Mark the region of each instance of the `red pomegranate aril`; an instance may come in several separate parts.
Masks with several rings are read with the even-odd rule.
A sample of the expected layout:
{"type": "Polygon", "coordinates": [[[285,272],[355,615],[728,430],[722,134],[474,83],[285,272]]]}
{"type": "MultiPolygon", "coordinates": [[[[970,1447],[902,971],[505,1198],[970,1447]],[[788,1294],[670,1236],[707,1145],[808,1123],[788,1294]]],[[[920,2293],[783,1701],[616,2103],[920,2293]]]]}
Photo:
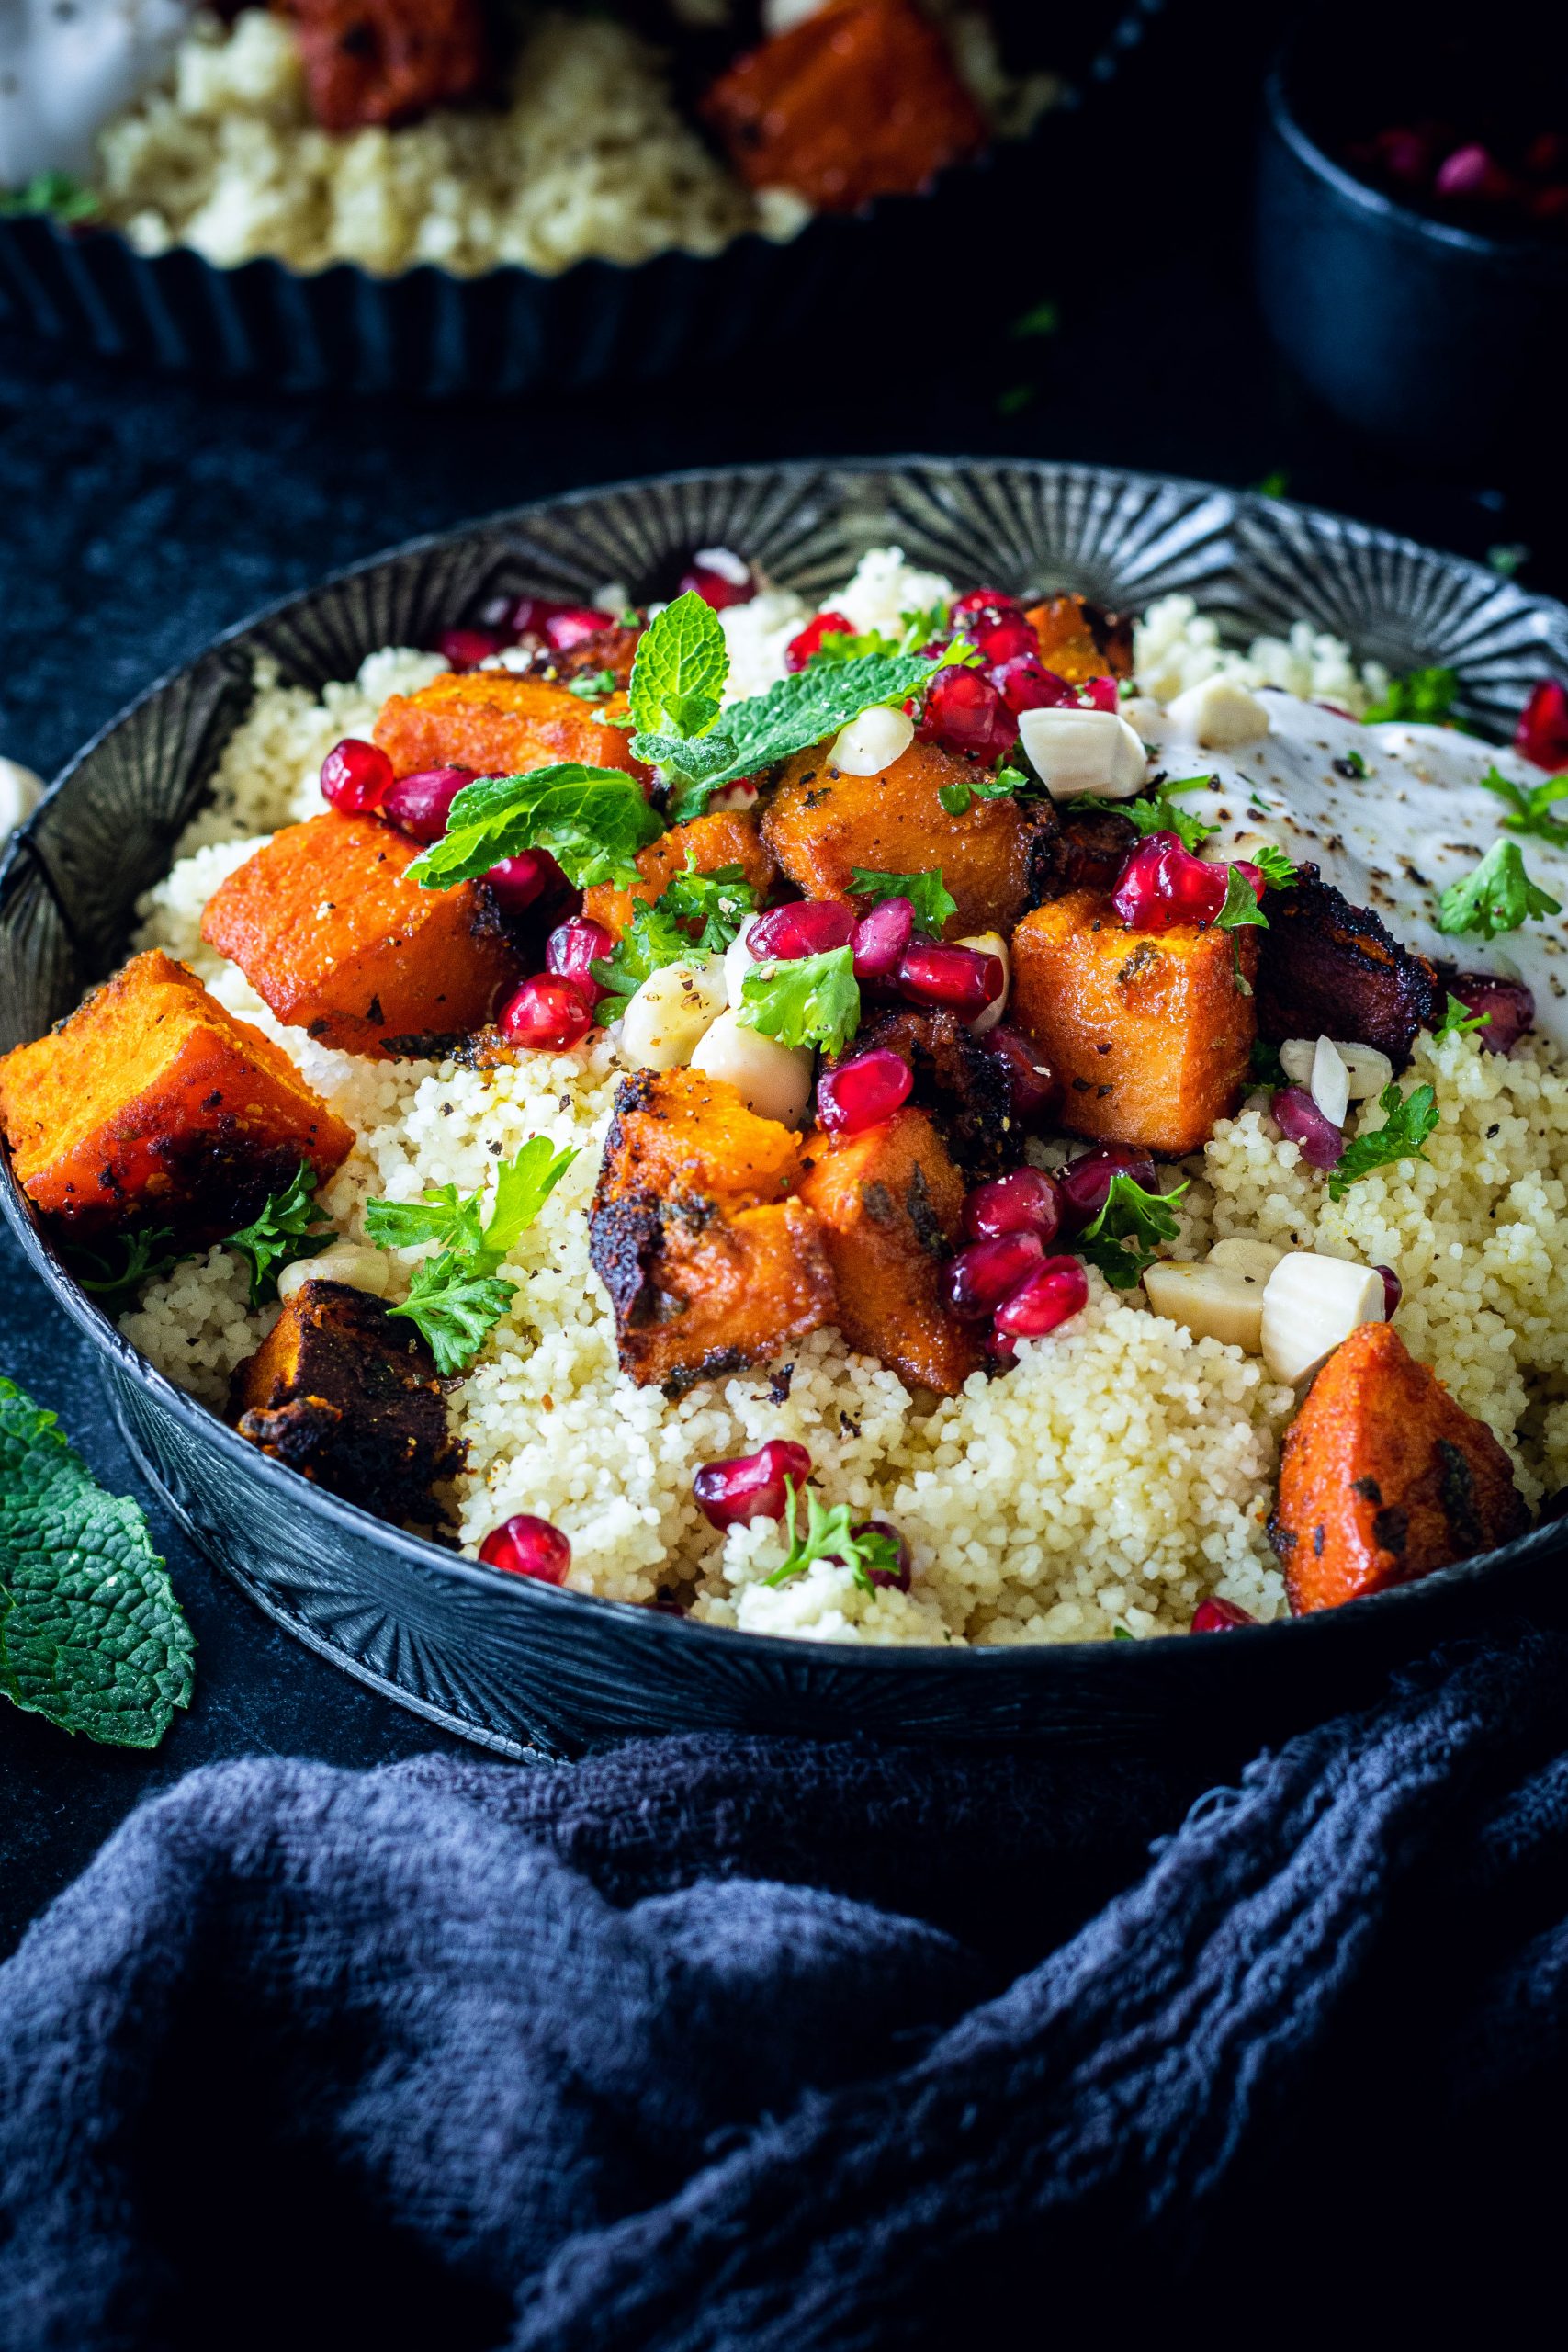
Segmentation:
{"type": "Polygon", "coordinates": [[[1148,835],[1128,854],[1112,894],[1112,905],[1129,929],[1157,932],[1177,925],[1200,925],[1213,922],[1223,909],[1227,890],[1225,867],[1205,863],[1185,849],[1176,832],[1159,831],[1148,835]]]}
{"type": "Polygon", "coordinates": [[[892,896],[878,902],[856,925],[852,938],[854,977],[863,982],[892,978],[914,934],[914,910],[911,900],[902,896],[892,896]]]}
{"type": "Polygon", "coordinates": [[[983,1320],[1011,1298],[1045,1261],[1044,1245],[1038,1232],[1016,1230],[975,1242],[953,1257],[943,1271],[943,1293],[949,1310],[963,1320],[983,1320]]]}
{"type": "Polygon", "coordinates": [[[1311,1165],[1325,1171],[1337,1167],[1343,1154],[1346,1140],[1341,1130],[1326,1118],[1307,1090],[1293,1085],[1276,1090],[1269,1109],[1283,1136],[1299,1146],[1303,1159],[1311,1165]]]}
{"type": "Polygon", "coordinates": [[[830,635],[856,635],[853,623],[844,615],[832,609],[818,613],[786,645],[784,652],[784,666],[789,673],[796,673],[803,669],[819,650],[824,639],[830,635]]]}
{"type": "Polygon", "coordinates": [[[1518,722],[1513,747],[1533,763],[1557,774],[1568,769],[1568,689],[1558,680],[1543,680],[1533,688],[1518,722]]]}
{"type": "Polygon", "coordinates": [[[968,1193],[964,1205],[964,1228],[973,1240],[991,1240],[1020,1232],[1032,1232],[1045,1245],[1054,1239],[1063,1218],[1059,1191],[1051,1175],[1032,1167],[1025,1167],[982,1184],[968,1193]]]}
{"type": "Polygon", "coordinates": [[[1486,1015],[1484,1025],[1472,1033],[1485,1050],[1506,1054],[1534,1024],[1536,1009],[1533,992],[1524,983],[1488,974],[1471,973],[1458,975],[1450,984],[1450,991],[1473,1016],[1486,1015]]]}
{"type": "Polygon", "coordinates": [[[1374,1265],[1373,1270],[1382,1278],[1384,1295],[1385,1320],[1392,1320],[1403,1298],[1403,1284],[1397,1273],[1389,1266],[1380,1263],[1374,1265]]]}
{"type": "Polygon", "coordinates": [[[920,739],[990,766],[1011,752],[1018,737],[1017,719],[997,687],[977,670],[950,665],[940,669],[924,691],[924,711],[917,729],[920,739]]]}
{"type": "Polygon", "coordinates": [[[985,1343],[987,1364],[993,1373],[1001,1373],[1010,1369],[1017,1363],[1018,1340],[1012,1334],[997,1330],[994,1325],[987,1335],[985,1343]]]}
{"type": "Polygon", "coordinates": [[[719,1529],[761,1518],[779,1520],[784,1516],[788,1487],[803,1488],[811,1473],[811,1457],[805,1447],[794,1442],[776,1440],[766,1442],[755,1454],[705,1464],[694,1476],[694,1497],[712,1526],[719,1529]]]}
{"type": "Polygon", "coordinates": [[[526,595],[515,601],[510,615],[510,628],[518,636],[543,636],[549,620],[573,608],[562,601],[539,596],[526,595]]]}
{"type": "Polygon", "coordinates": [[[1025,1127],[1036,1125],[1049,1116],[1058,1102],[1060,1090],[1056,1076],[1041,1049],[1021,1031],[1004,1023],[998,1023],[979,1040],[986,1053],[1005,1066],[1010,1089],[1010,1115],[1025,1127]]]}
{"type": "Polygon", "coordinates": [[[546,943],[546,964],[548,973],[570,982],[592,1010],[606,992],[592,975],[592,963],[613,956],[615,942],[606,928],[589,918],[578,916],[552,930],[546,943]]]}
{"type": "Polygon", "coordinates": [[[1268,885],[1262,870],[1249,860],[1235,860],[1230,862],[1233,870],[1241,874],[1253,890],[1260,905],[1268,885]]]}
{"type": "Polygon", "coordinates": [[[592,1013],[581,992],[569,981],[553,974],[542,974],[525,981],[502,1009],[497,1025],[507,1043],[535,1051],[565,1051],[578,1045],[593,1026],[592,1013]]]}
{"type": "Polygon", "coordinates": [[[908,1591],[911,1579],[911,1557],[907,1541],[899,1531],[889,1522],[880,1520],[869,1520],[851,1526],[852,1537],[858,1540],[871,1534],[880,1535],[892,1543],[897,1549],[897,1565],[893,1569],[868,1566],[867,1572],[872,1585],[908,1591]]]}
{"type": "Polygon", "coordinates": [[[818,1086],[818,1114],[819,1124],[829,1133],[852,1135],[886,1122],[907,1101],[913,1084],[909,1066],[897,1054],[886,1048],[874,1048],[823,1073],[818,1086]]]}
{"type": "Polygon", "coordinates": [[[415,773],[396,780],[381,804],[381,813],[405,833],[427,845],[440,840],[446,831],[451,804],[458,793],[474,779],[474,772],[462,767],[443,767],[415,773]]]}
{"type": "Polygon", "coordinates": [[[1060,707],[1073,702],[1073,691],[1056,674],[1046,670],[1036,654],[1024,654],[991,667],[986,674],[1014,714],[1032,708],[1060,707]]]}
{"type": "Polygon", "coordinates": [[[1121,697],[1116,679],[1108,675],[1091,677],[1081,684],[1078,689],[1079,703],[1088,707],[1114,714],[1120,712],[1121,697]]]}
{"type": "Polygon", "coordinates": [[[676,594],[694,593],[715,611],[721,611],[753,600],[758,592],[755,577],[736,557],[729,560],[739,576],[732,577],[716,565],[694,559],[679,582],[676,594]]]}
{"type": "Polygon", "coordinates": [[[564,880],[558,866],[547,851],[530,850],[503,860],[487,871],[484,878],[505,913],[520,913],[533,905],[552,886],[564,880]]]}
{"type": "Polygon", "coordinates": [[[1157,1190],[1157,1180],[1152,1158],[1145,1151],[1122,1142],[1107,1142],[1092,1148],[1056,1170],[1056,1183],[1065,1230],[1075,1234],[1091,1223],[1107,1202],[1114,1175],[1123,1173],[1146,1193],[1157,1190]]]}
{"type": "Polygon", "coordinates": [[[1039,639],[1034,629],[1020,612],[1006,614],[977,628],[972,637],[984,662],[989,665],[1004,663],[1020,657],[1039,658],[1039,639]]]}
{"type": "Polygon", "coordinates": [[[1517,194],[1517,185],[1511,175],[1503,169],[1484,146],[1472,142],[1454,150],[1438,168],[1435,183],[1436,193],[1442,197],[1477,199],[1485,202],[1506,201],[1517,194]]]}
{"type": "Polygon", "coordinates": [[[557,650],[565,650],[604,629],[615,627],[615,615],[598,609],[583,607],[566,607],[558,610],[546,620],[543,632],[549,644],[557,650]]]}
{"type": "Polygon", "coordinates": [[[1192,1634],[1221,1633],[1256,1624],[1258,1621],[1238,1605],[1216,1596],[1212,1596],[1200,1602],[1194,1613],[1190,1629],[1192,1634]]]}
{"type": "Polygon", "coordinates": [[[998,1332],[1019,1339],[1043,1336],[1080,1311],[1088,1303],[1089,1288],[1084,1265],[1074,1256],[1047,1257],[1031,1277],[998,1309],[995,1323],[998,1332]]]}
{"type": "Polygon", "coordinates": [[[953,1011],[964,1022],[976,1018],[1005,991],[1007,972],[999,957],[966,947],[919,941],[912,943],[897,965],[897,980],[900,992],[910,1001],[953,1011]]]}
{"type": "Polygon", "coordinates": [[[518,1513],[507,1518],[482,1541],[479,1555],[481,1561],[496,1569],[558,1586],[564,1583],[572,1558],[570,1540],[549,1521],[531,1514],[518,1513]]]}
{"type": "Polygon", "coordinates": [[[747,931],[747,944],[753,959],[759,962],[795,960],[850,945],[857,925],[852,908],[841,900],[805,899],[778,907],[757,918],[747,931]]]}
{"type": "Polygon", "coordinates": [[[378,745],[360,739],[344,739],[329,752],[322,763],[320,776],[321,793],[331,806],[345,813],[359,813],[380,808],[394,785],[394,774],[390,758],[378,745]]]}
{"type": "Polygon", "coordinates": [[[471,671],[503,650],[512,640],[506,636],[493,630],[458,628],[444,630],[437,639],[437,650],[455,672],[471,671]]]}
{"type": "Polygon", "coordinates": [[[954,599],[950,608],[950,616],[953,624],[964,624],[963,633],[968,636],[986,619],[995,620],[1021,610],[1017,600],[992,587],[980,587],[964,593],[954,599]]]}

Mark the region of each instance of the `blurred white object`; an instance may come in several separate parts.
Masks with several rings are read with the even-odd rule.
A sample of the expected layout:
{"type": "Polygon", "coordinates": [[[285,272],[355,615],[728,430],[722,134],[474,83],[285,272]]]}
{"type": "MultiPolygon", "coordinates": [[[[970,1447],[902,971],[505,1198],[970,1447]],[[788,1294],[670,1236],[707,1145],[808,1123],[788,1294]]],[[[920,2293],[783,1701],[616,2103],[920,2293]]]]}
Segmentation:
{"type": "Polygon", "coordinates": [[[1260,739],[1270,731],[1269,713],[1260,701],[1232,677],[1213,676],[1187,689],[1168,706],[1168,718],[1179,731],[1190,733],[1201,748],[1228,748],[1260,739]]]}
{"type": "Polygon", "coordinates": [[[92,171],[98,130],[164,71],[193,13],[187,0],[0,0],[0,187],[19,188],[41,174],[60,172],[85,178],[92,171]]]}
{"type": "Polygon", "coordinates": [[[34,772],[17,763],[0,757],[0,847],[30,814],[43,794],[43,784],[34,772]]]}
{"type": "Polygon", "coordinates": [[[827,0],[763,0],[761,14],[763,29],[769,37],[775,38],[794,28],[819,12],[827,0]]]}
{"type": "Polygon", "coordinates": [[[829,765],[854,777],[879,776],[904,754],[914,739],[914,721],[904,710],[879,705],[858,715],[840,730],[829,752],[829,765]]]}

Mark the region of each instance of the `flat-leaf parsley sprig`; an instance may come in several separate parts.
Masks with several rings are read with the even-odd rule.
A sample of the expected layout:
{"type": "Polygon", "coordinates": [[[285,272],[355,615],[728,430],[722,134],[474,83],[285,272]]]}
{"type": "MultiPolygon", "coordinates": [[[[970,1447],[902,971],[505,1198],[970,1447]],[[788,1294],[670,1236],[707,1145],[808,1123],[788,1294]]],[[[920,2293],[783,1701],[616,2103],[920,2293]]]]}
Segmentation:
{"type": "Polygon", "coordinates": [[[1396,1082],[1389,1083],[1378,1099],[1385,1116],[1385,1126],[1350,1140],[1328,1180],[1329,1197],[1335,1202],[1341,1200],[1350,1185],[1378,1168],[1409,1159],[1426,1159],[1425,1143],[1440,1121],[1431,1084],[1421,1084],[1404,1096],[1396,1082]]]}
{"type": "Polygon", "coordinates": [[[1185,1181],[1167,1193],[1147,1192],[1122,1170],[1113,1173],[1104,1204],[1075,1246],[1114,1289],[1132,1289],[1158,1254],[1157,1244],[1176,1238],[1180,1228],[1172,1205],[1183,1196],[1189,1185],[1185,1181]]]}
{"type": "Polygon", "coordinates": [[[1479,781],[1482,787],[1506,802],[1509,812],[1497,820],[1506,832],[1543,839],[1562,847],[1568,847],[1568,823],[1558,820],[1552,812],[1568,796],[1568,774],[1553,776],[1541,783],[1523,787],[1508,779],[1494,764],[1479,781]]]}
{"type": "Polygon", "coordinates": [[[1491,1012],[1473,1013],[1469,1005],[1450,993],[1447,993],[1444,1013],[1433,1035],[1436,1043],[1455,1035],[1462,1036],[1492,1023],[1491,1012]]]}
{"type": "Polygon", "coordinates": [[[287,1188],[269,1195],[256,1219],[228,1236],[223,1245],[245,1260],[250,1276],[248,1305],[254,1309],[277,1297],[277,1277],[288,1266],[319,1253],[336,1238],[335,1231],[314,1198],[318,1179],[310,1162],[303,1160],[287,1188]]]}
{"type": "Polygon", "coordinates": [[[913,907],[916,928],[940,940],[946,923],[957,911],[957,902],[946,888],[941,870],[907,874],[852,868],[848,887],[852,896],[867,898],[874,905],[893,897],[906,897],[913,907]]]}
{"type": "Polygon", "coordinates": [[[606,1025],[623,1013],[629,1000],[653,972],[672,964],[725,952],[755,910],[755,893],[739,865],[705,874],[695,872],[689,858],[687,871],[674,875],[656,902],[635,901],[629,920],[611,955],[592,963],[592,977],[606,993],[594,1011],[599,1024],[606,1025]]]}
{"type": "Polygon", "coordinates": [[[853,949],[848,945],[813,956],[762,964],[744,978],[739,1025],[752,1028],[789,1047],[818,1046],[831,1056],[840,1053],[858,1030],[861,1014],[860,991],[853,973],[853,949]]]}
{"type": "Polygon", "coordinates": [[[1530,878],[1517,840],[1498,840],[1469,876],[1445,888],[1439,896],[1437,928],[1445,934],[1472,935],[1488,939],[1520,928],[1526,921],[1561,913],[1562,903],[1530,878]]]}
{"type": "Polygon", "coordinates": [[[1219,831],[1219,826],[1177,806],[1177,796],[1218,787],[1218,777],[1212,774],[1183,779],[1157,778],[1152,796],[1117,802],[1090,798],[1083,805],[1127,818],[1142,837],[1159,831],[1174,831],[1188,853],[1195,853],[1219,831]]]}
{"type": "Polygon", "coordinates": [[[793,1482],[785,1482],[785,1524],[789,1542],[785,1558],[763,1581],[771,1587],[783,1586],[820,1560],[850,1569],[855,1584],[867,1593],[875,1591],[878,1573],[885,1583],[897,1579],[901,1555],[897,1539],[872,1525],[863,1526],[859,1533],[852,1532],[850,1506],[841,1502],[828,1509],[810,1487],[805,1490],[807,1511],[805,1528],[797,1527],[797,1489],[793,1482]]]}
{"type": "Polygon", "coordinates": [[[578,1154],[575,1148],[555,1148],[547,1137],[534,1136],[511,1160],[498,1163],[489,1216],[483,1215],[483,1193],[463,1195],[449,1182],[410,1204],[374,1200],[366,1204],[366,1230],[374,1244],[389,1250],[437,1241],[441,1250],[416,1265],[408,1297],[389,1312],[413,1321],[431,1347],[439,1372],[447,1377],[466,1370],[516,1295],[517,1285],[497,1272],[578,1154]]]}

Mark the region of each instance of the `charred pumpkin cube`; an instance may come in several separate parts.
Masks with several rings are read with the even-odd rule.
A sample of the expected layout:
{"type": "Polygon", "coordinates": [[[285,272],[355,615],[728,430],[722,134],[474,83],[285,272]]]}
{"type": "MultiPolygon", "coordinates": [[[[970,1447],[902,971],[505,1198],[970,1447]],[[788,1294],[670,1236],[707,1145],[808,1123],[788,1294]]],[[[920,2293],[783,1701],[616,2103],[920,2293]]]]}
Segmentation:
{"type": "Polygon", "coordinates": [[[1012,1018],[1039,1043],[1064,1089],[1059,1121],[1071,1133],[1179,1156],[1202,1145],[1219,1119],[1235,1112],[1245,1088],[1256,1027],[1250,986],[1257,957],[1257,931],[1180,925],[1156,933],[1126,929],[1108,898],[1079,890],[1049,901],[1024,917],[1014,932],[1012,1018]]]}
{"type": "Polygon", "coordinates": [[[661,1072],[643,1071],[621,1081],[605,1143],[595,1204],[646,1193],[659,1198],[748,1204],[776,1202],[795,1188],[800,1171],[800,1141],[793,1130],[750,1111],[735,1086],[694,1069],[680,1068],[661,1072]]]}
{"type": "Polygon", "coordinates": [[[1133,665],[1132,626],[1129,617],[1103,614],[1077,594],[1062,594],[1030,608],[1024,616],[1034,629],[1043,666],[1068,684],[1080,684],[1096,676],[1130,677],[1133,665]]]}
{"type": "Polygon", "coordinates": [[[337,1049],[381,1058],[426,1055],[482,1027],[501,993],[520,977],[521,962],[488,890],[472,881],[446,890],[426,889],[406,876],[421,847],[376,818],[331,812],[279,832],[222,884],[206,908],[203,939],[237,965],[279,1020],[337,1049]]]}
{"type": "Polygon", "coordinates": [[[592,705],[562,684],[538,676],[498,670],[443,674],[412,695],[389,697],[375,724],[374,741],[389,755],[399,777],[442,766],[457,766],[483,775],[508,775],[558,763],[574,762],[645,775],[649,772],[629,756],[627,729],[609,724],[608,718],[626,715],[626,696],[618,694],[601,706],[592,705]]]}
{"type": "Polygon", "coordinates": [[[70,1225],[84,1238],[147,1223],[170,1226],[184,1242],[217,1238],[248,1222],[306,1159],[324,1181],[354,1145],[354,1132],[314,1093],[285,1054],[254,1026],[225,1011],[187,968],[155,950],[138,956],[48,1036],[16,1049],[0,1062],[0,1114],[18,1182],[41,1211],[70,1225]]]}

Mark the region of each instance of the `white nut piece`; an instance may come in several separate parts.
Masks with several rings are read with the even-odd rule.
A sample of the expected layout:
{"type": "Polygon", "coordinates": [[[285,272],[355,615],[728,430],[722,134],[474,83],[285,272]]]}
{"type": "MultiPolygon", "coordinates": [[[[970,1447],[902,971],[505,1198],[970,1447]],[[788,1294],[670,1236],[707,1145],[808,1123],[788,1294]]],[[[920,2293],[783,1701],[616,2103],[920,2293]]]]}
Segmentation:
{"type": "Polygon", "coordinates": [[[1260,1285],[1266,1283],[1274,1268],[1286,1254],[1283,1248],[1255,1237],[1236,1236],[1224,1238],[1213,1245],[1209,1253],[1209,1263],[1235,1271],[1260,1285]]]}
{"type": "Polygon", "coordinates": [[[759,968],[758,959],[753,957],[746,944],[747,934],[751,926],[750,920],[743,923],[739,932],[725,954],[724,959],[728,1004],[737,1008],[743,1002],[743,984],[748,975],[759,968]]]}
{"type": "Polygon", "coordinates": [[[1310,1377],[1359,1325],[1386,1320],[1384,1283],[1379,1272],[1363,1264],[1311,1252],[1291,1252],[1281,1259],[1264,1286],[1260,1352],[1272,1377],[1293,1385],[1310,1377]]]}
{"type": "Polygon", "coordinates": [[[828,754],[828,765],[847,775],[861,777],[879,775],[903,755],[914,739],[914,721],[905,710],[879,705],[863,712],[841,729],[828,754]]]}
{"type": "Polygon", "coordinates": [[[981,954],[994,956],[1003,965],[1004,985],[1001,993],[974,1020],[967,1024],[971,1034],[976,1035],[984,1035],[1000,1021],[1007,1004],[1011,978],[1011,960],[1008,943],[998,932],[990,931],[963,938],[954,944],[981,954]]]}
{"type": "Polygon", "coordinates": [[[44,788],[42,781],[34,772],[18,763],[0,757],[0,844],[30,815],[41,797],[44,788]]]}
{"type": "Polygon", "coordinates": [[[805,1118],[812,1089],[814,1056],[808,1047],[789,1047],[740,1023],[737,1010],[725,1010],[706,1031],[691,1057],[691,1067],[735,1086],[752,1113],[794,1127],[805,1118]]]}
{"type": "Polygon", "coordinates": [[[1141,791],[1146,779],[1147,762],[1143,741],[1119,714],[1073,707],[1058,707],[1027,710],[1020,718],[1020,739],[1036,772],[1057,799],[1089,792],[1111,799],[1130,798],[1141,791]]]}
{"type": "MultiPolygon", "coordinates": [[[[1330,1041],[1346,1069],[1348,1101],[1376,1099],[1393,1078],[1393,1061],[1380,1050],[1361,1043],[1337,1039],[1330,1041]]],[[[1285,1041],[1279,1048],[1280,1063],[1288,1078],[1294,1083],[1310,1088],[1317,1040],[1297,1038],[1285,1041]]]]}
{"type": "Polygon", "coordinates": [[[634,1068],[661,1070],[689,1065],[697,1046],[727,1003],[725,958],[714,956],[665,966],[651,973],[630,1000],[622,1019],[620,1050],[623,1059],[634,1068]]]}
{"type": "Polygon", "coordinates": [[[1145,1269],[1144,1288],[1154,1312],[1186,1327],[1197,1336],[1210,1338],[1257,1353],[1260,1346],[1264,1286],[1237,1270],[1210,1261],[1196,1263],[1159,1261],[1145,1269]]]}
{"type": "Polygon", "coordinates": [[[1235,679],[1216,675],[1185,690],[1168,705],[1168,716],[1174,728],[1190,736],[1203,749],[1226,749],[1255,741],[1269,733],[1270,720],[1267,707],[1235,679]]]}
{"type": "Polygon", "coordinates": [[[1342,1127],[1348,1110],[1348,1073],[1333,1040],[1321,1035],[1315,1042],[1308,1089],[1318,1110],[1334,1125],[1342,1127]]]}
{"type": "Polygon", "coordinates": [[[379,1249],[339,1241],[311,1258],[294,1261],[280,1273],[277,1282],[278,1295],[286,1301],[310,1282],[320,1280],[333,1282],[384,1298],[389,1287],[390,1265],[388,1257],[379,1249]]]}

